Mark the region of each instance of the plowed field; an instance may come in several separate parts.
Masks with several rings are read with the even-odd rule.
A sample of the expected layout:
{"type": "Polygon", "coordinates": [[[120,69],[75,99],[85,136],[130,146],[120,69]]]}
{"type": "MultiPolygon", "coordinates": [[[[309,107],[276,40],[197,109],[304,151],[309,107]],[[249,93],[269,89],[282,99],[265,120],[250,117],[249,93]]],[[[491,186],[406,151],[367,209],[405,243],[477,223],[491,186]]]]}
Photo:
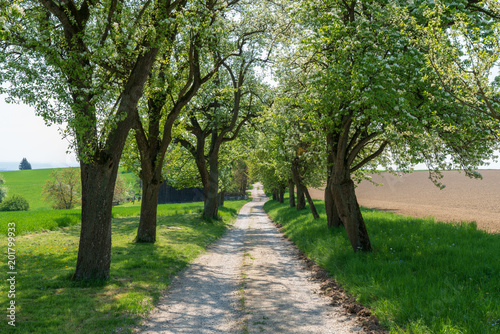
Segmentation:
{"type": "MultiPolygon", "coordinates": [[[[485,230],[494,233],[500,233],[500,170],[481,170],[483,179],[470,179],[462,173],[451,171],[444,172],[444,178],[440,181],[447,186],[442,191],[428,179],[429,173],[425,171],[418,171],[397,177],[387,173],[373,176],[372,181],[382,185],[377,186],[367,181],[361,182],[356,190],[358,201],[361,206],[392,212],[406,216],[421,217],[433,217],[440,221],[450,222],[475,221],[479,229],[485,230]]],[[[323,199],[323,191],[314,190],[310,193],[314,198],[323,199]]]]}

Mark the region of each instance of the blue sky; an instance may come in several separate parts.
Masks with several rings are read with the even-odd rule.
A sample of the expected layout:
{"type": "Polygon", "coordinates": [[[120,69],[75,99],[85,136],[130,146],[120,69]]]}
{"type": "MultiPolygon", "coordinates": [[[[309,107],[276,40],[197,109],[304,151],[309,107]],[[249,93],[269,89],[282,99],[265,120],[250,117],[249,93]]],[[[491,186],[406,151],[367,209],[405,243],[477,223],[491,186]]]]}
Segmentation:
{"type": "MultiPolygon", "coordinates": [[[[0,170],[11,169],[16,169],[22,158],[26,157],[31,164],[33,168],[43,168],[56,167],[79,166],[74,153],[67,154],[69,143],[59,133],[57,125],[47,126],[42,118],[35,115],[34,111],[31,107],[20,104],[8,104],[4,101],[4,97],[0,95],[0,170]],[[7,169],[5,162],[17,164],[10,164],[7,169]]],[[[491,169],[500,169],[500,163],[498,162],[485,167],[491,169]]],[[[415,166],[416,169],[425,169],[425,166],[415,166]]]]}

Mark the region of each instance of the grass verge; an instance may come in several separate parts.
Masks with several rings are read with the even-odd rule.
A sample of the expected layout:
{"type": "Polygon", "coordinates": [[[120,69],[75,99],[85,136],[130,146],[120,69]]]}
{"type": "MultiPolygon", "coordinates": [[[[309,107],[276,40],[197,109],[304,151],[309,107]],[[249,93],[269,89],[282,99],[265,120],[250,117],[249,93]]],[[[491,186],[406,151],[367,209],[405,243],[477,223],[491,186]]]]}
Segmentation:
{"type": "MultiPolygon", "coordinates": [[[[20,235],[44,231],[45,230],[55,230],[61,227],[65,227],[79,224],[81,220],[81,209],[60,210],[48,209],[34,211],[0,212],[0,235],[6,235],[8,224],[14,222],[16,225],[16,234],[20,235]]],[[[158,205],[157,211],[159,216],[166,216],[182,214],[199,213],[203,211],[203,202],[192,202],[194,203],[172,204],[166,204],[158,205]]],[[[140,216],[140,202],[136,202],[135,205],[119,206],[113,207],[113,218],[136,217],[140,216]]],[[[223,210],[222,215],[226,214],[223,210]]]]}
{"type": "MultiPolygon", "coordinates": [[[[103,283],[91,283],[71,282],[70,278],[74,271],[77,256],[80,227],[76,225],[60,228],[54,231],[18,236],[15,243],[16,265],[15,303],[16,307],[16,328],[7,325],[7,310],[10,300],[7,292],[8,286],[5,282],[0,285],[0,309],[4,310],[0,327],[0,333],[131,333],[133,328],[152,310],[162,293],[169,285],[171,278],[202,252],[206,246],[221,236],[246,201],[226,201],[224,207],[219,210],[222,220],[208,223],[201,219],[196,204],[175,205],[174,214],[169,216],[163,215],[158,216],[157,242],[153,244],[137,244],[132,242],[136,234],[138,223],[138,217],[123,217],[117,214],[112,226],[112,259],[110,279],[103,283]]],[[[2,277],[7,278],[7,236],[0,238],[0,247],[2,260],[0,266],[2,277]]]]}
{"type": "Polygon", "coordinates": [[[438,223],[431,219],[418,219],[372,210],[363,209],[363,213],[374,251],[370,253],[353,253],[344,228],[329,230],[327,226],[324,201],[314,201],[322,218],[314,221],[308,210],[299,211],[274,201],[268,201],[264,207],[274,221],[283,225],[285,234],[309,257],[328,271],[330,275],[361,303],[370,307],[383,324],[390,328],[391,333],[492,333],[500,333],[500,236],[476,230],[474,223],[451,224],[438,223]]]}

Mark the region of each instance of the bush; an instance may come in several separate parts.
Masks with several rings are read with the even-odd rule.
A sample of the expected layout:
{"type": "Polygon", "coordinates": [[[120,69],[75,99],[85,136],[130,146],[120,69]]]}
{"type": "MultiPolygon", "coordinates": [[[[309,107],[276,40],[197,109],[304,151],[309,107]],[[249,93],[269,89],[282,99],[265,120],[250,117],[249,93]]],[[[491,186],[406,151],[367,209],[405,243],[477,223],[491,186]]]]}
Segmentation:
{"type": "Polygon", "coordinates": [[[7,189],[4,185],[5,182],[1,174],[0,177],[0,203],[4,200],[7,195],[7,189]]]}
{"type": "Polygon", "coordinates": [[[0,204],[0,211],[28,211],[29,209],[29,204],[27,200],[23,197],[15,194],[10,197],[0,204]]]}
{"type": "Polygon", "coordinates": [[[70,209],[80,202],[81,185],[79,168],[63,168],[53,170],[50,175],[50,179],[48,180],[43,188],[43,193],[45,200],[53,202],[53,209],[70,209]]]}

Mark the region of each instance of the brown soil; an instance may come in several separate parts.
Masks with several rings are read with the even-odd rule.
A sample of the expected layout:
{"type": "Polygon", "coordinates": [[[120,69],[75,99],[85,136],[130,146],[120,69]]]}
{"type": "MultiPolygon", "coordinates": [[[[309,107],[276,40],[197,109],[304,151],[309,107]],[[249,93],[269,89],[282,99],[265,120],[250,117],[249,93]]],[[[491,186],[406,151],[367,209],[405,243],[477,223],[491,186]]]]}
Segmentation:
{"type": "MultiPolygon", "coordinates": [[[[483,179],[470,179],[463,174],[455,171],[443,172],[444,178],[440,181],[447,186],[442,191],[428,179],[429,173],[425,171],[417,171],[410,174],[404,174],[399,177],[386,173],[373,176],[372,181],[381,185],[377,186],[368,181],[361,182],[357,187],[356,192],[359,204],[364,207],[388,211],[407,216],[420,217],[433,217],[439,221],[450,222],[473,221],[477,223],[478,228],[493,233],[500,233],[500,170],[481,170],[483,179]]],[[[322,190],[311,189],[311,194],[314,198],[323,199],[324,195],[322,190]]]]}

